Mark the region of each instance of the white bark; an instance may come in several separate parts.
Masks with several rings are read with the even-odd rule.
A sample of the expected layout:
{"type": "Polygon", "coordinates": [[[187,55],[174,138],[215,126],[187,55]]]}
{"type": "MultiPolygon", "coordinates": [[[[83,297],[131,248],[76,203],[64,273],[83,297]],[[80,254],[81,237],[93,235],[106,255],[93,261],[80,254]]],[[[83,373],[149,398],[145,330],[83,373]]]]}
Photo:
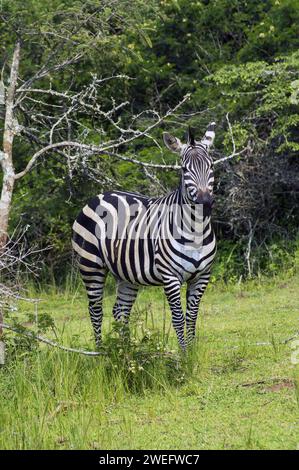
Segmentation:
{"type": "Polygon", "coordinates": [[[5,99],[5,115],[3,139],[3,151],[0,152],[0,162],[3,173],[3,178],[1,195],[0,200],[0,250],[3,249],[6,243],[7,239],[9,216],[11,206],[13,190],[15,178],[12,149],[13,151],[13,142],[16,131],[16,122],[14,116],[14,107],[16,87],[18,79],[20,52],[20,45],[17,41],[14,51],[10,75],[10,80],[5,99]]]}

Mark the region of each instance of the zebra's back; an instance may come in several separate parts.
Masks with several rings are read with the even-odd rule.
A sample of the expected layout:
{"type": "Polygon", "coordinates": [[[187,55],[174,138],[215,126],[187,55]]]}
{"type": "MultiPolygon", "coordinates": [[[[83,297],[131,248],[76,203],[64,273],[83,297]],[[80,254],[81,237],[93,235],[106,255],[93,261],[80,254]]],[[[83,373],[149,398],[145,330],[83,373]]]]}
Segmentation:
{"type": "Polygon", "coordinates": [[[148,229],[149,206],[156,200],[134,193],[115,191],[109,191],[92,198],[79,214],[73,225],[73,247],[83,261],[92,267],[94,263],[101,267],[106,266],[117,278],[125,280],[133,284],[150,285],[162,285],[162,279],[155,266],[155,240],[152,233],[148,229]]]}

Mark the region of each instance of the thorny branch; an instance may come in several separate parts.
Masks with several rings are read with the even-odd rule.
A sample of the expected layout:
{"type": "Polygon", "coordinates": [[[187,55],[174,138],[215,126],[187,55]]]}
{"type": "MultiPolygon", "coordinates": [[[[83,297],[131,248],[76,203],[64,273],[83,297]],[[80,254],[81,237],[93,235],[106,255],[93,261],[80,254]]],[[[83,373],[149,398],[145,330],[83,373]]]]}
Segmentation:
{"type": "MultiPolygon", "coordinates": [[[[124,161],[128,161],[146,167],[154,168],[175,169],[181,168],[177,165],[154,164],[140,161],[134,157],[126,156],[116,153],[118,148],[130,143],[137,138],[148,136],[152,130],[163,122],[189,99],[190,95],[188,94],[174,107],[161,116],[153,111],[148,111],[156,114],[156,119],[152,122],[144,129],[134,129],[130,127],[126,128],[121,127],[118,122],[111,118],[111,114],[117,111],[127,103],[121,103],[121,105],[116,106],[107,112],[102,111],[100,108],[94,110],[99,113],[109,121],[121,133],[118,139],[103,142],[101,145],[94,145],[82,142],[65,140],[53,143],[53,135],[55,130],[61,122],[67,119],[76,108],[78,104],[82,107],[89,108],[89,104],[82,101],[82,98],[77,96],[73,97],[71,107],[61,116],[55,122],[51,127],[50,132],[50,143],[39,150],[31,157],[24,170],[15,175],[15,179],[19,179],[29,172],[39,158],[48,152],[69,148],[79,150],[81,158],[83,155],[89,156],[102,154],[112,156],[124,161]]],[[[72,159],[79,158],[77,153],[72,159]]]]}
{"type": "MultiPolygon", "coordinates": [[[[189,93],[174,107],[161,116],[156,112],[152,110],[146,112],[156,115],[156,120],[143,130],[121,127],[117,121],[113,120],[112,115],[128,104],[127,102],[120,103],[105,113],[98,105],[93,106],[83,101],[81,93],[71,96],[67,93],[59,93],[52,90],[46,90],[46,93],[57,95],[71,101],[70,107],[52,125],[50,131],[50,143],[44,146],[31,157],[24,170],[15,175],[15,179],[19,179],[29,172],[39,158],[49,152],[67,148],[71,149],[75,149],[80,152],[80,156],[105,155],[135,164],[145,168],[173,170],[179,170],[181,165],[162,164],[140,161],[136,156],[124,155],[117,153],[118,148],[130,143],[137,138],[145,136],[150,138],[150,132],[178,110],[190,97],[189,93]],[[116,140],[109,141],[99,145],[88,144],[83,142],[66,140],[59,142],[53,142],[53,137],[55,129],[64,121],[68,121],[68,118],[78,105],[84,109],[91,110],[105,118],[120,132],[120,137],[116,140]]],[[[214,161],[214,165],[218,164],[233,158],[247,152],[248,146],[237,152],[230,121],[227,114],[226,116],[233,146],[233,152],[229,155],[221,158],[214,161]]],[[[94,80],[92,87],[96,83],[102,83],[108,79],[119,78],[127,78],[126,76],[118,75],[120,76],[108,77],[106,79],[94,80]]],[[[78,153],[70,158],[71,162],[78,158],[78,153]]],[[[28,91],[34,91],[39,93],[43,91],[39,89],[28,89],[28,91]]],[[[24,129],[24,134],[28,134],[28,130],[24,129]]],[[[135,115],[132,120],[137,121],[135,115]]],[[[31,117],[36,120],[36,115],[31,117]]],[[[49,121],[51,116],[48,116],[49,121]]]]}
{"type": "Polygon", "coordinates": [[[0,310],[11,309],[15,301],[20,300],[32,301],[36,302],[36,299],[30,299],[21,295],[22,287],[19,281],[20,273],[29,273],[32,275],[37,275],[38,269],[38,258],[42,252],[46,251],[46,249],[38,249],[34,246],[28,247],[26,243],[25,237],[28,227],[26,227],[21,232],[18,227],[13,233],[0,253],[0,279],[6,279],[6,284],[0,281],[0,310]],[[33,262],[33,257],[35,258],[33,262]]]}

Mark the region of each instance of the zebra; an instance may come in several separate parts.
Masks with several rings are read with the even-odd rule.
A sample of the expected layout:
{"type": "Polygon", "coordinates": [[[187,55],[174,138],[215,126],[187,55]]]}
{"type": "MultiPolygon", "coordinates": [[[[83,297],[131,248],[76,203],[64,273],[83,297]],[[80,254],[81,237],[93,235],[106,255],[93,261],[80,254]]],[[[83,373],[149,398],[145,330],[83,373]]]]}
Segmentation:
{"type": "Polygon", "coordinates": [[[166,196],[156,198],[149,197],[126,191],[109,191],[92,198],[79,214],[73,225],[72,245],[79,258],[79,267],[86,289],[89,302],[89,310],[97,347],[101,345],[101,335],[103,312],[102,300],[106,275],[110,271],[117,280],[116,300],[113,309],[113,319],[128,324],[130,313],[140,286],[163,286],[171,310],[172,322],[181,349],[185,350],[195,337],[196,323],[200,301],[209,281],[212,265],[216,252],[216,241],[211,222],[211,213],[214,200],[213,191],[213,162],[209,152],[215,136],[215,123],[211,122],[201,141],[196,141],[190,127],[187,134],[186,143],[166,132],[163,133],[163,140],[167,148],[181,156],[181,174],[179,187],[166,196]],[[181,285],[187,282],[186,299],[186,316],[184,317],[181,301],[181,285]],[[193,243],[196,237],[200,242],[193,243]],[[197,226],[196,218],[200,222],[197,226]]]}

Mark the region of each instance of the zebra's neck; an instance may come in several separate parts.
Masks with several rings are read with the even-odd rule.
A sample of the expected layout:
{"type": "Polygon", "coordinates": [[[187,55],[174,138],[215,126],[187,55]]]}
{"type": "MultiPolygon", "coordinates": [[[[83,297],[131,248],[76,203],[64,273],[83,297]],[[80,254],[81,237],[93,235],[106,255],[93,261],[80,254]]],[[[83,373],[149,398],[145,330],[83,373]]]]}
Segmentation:
{"type": "Polygon", "coordinates": [[[158,210],[160,222],[159,227],[159,235],[163,238],[171,238],[176,240],[179,245],[185,245],[195,240],[199,240],[200,246],[205,245],[211,234],[212,230],[210,217],[203,217],[199,205],[191,204],[189,200],[183,194],[179,186],[176,190],[166,196],[155,200],[154,205],[152,207],[154,212],[158,210]]]}
{"type": "MultiPolygon", "coordinates": [[[[191,207],[195,208],[195,204],[192,204],[185,194],[185,193],[182,186],[182,182],[181,182],[178,188],[171,193],[169,195],[164,197],[166,203],[170,199],[173,204],[178,204],[176,205],[181,206],[186,209],[186,213],[190,213],[190,209],[191,207]]],[[[211,224],[211,216],[209,215],[204,215],[203,218],[203,222],[204,228],[210,224],[211,224]]]]}

